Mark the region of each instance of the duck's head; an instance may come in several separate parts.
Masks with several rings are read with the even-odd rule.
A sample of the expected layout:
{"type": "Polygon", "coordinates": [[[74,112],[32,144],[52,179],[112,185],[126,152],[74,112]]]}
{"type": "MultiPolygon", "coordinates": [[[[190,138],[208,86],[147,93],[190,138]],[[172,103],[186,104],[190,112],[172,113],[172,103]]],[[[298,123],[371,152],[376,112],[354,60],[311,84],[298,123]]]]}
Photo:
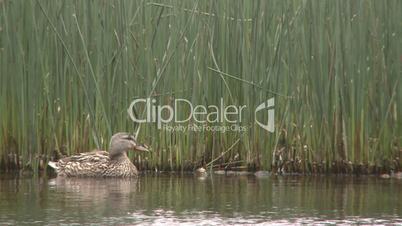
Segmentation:
{"type": "Polygon", "coordinates": [[[149,149],[146,145],[138,143],[133,135],[130,134],[125,132],[120,132],[115,134],[111,137],[109,150],[109,154],[111,158],[116,157],[122,155],[126,155],[127,150],[134,150],[143,152],[147,152],[150,150],[149,149]]]}

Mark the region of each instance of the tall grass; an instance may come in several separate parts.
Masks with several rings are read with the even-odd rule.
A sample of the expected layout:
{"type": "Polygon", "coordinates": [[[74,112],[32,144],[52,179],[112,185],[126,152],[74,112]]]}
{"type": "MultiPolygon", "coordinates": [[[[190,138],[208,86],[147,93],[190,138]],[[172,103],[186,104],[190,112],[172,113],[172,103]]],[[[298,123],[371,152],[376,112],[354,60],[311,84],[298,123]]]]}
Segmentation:
{"type": "MultiPolygon", "coordinates": [[[[156,1],[152,0],[134,1],[17,1],[2,0],[0,4],[0,165],[2,169],[43,169],[49,159],[86,151],[94,147],[107,148],[109,137],[116,131],[138,132],[139,140],[153,146],[152,154],[131,156],[141,168],[164,170],[191,170],[198,166],[259,169],[287,172],[376,172],[386,170],[396,170],[401,166],[402,142],[401,104],[402,40],[402,1],[321,1],[317,0],[299,1],[156,1]],[[246,112],[241,124],[250,128],[244,132],[169,132],[158,129],[156,123],[134,124],[127,115],[127,109],[132,99],[154,97],[159,104],[172,104],[173,98],[186,98],[194,104],[217,105],[222,97],[226,104],[246,105],[251,109],[271,97],[275,97],[275,133],[269,133],[254,123],[254,111],[246,112]]],[[[178,116],[185,115],[189,109],[182,109],[178,116]]],[[[144,109],[135,109],[140,116],[144,109]]],[[[261,115],[260,121],[268,119],[261,115]]]]}

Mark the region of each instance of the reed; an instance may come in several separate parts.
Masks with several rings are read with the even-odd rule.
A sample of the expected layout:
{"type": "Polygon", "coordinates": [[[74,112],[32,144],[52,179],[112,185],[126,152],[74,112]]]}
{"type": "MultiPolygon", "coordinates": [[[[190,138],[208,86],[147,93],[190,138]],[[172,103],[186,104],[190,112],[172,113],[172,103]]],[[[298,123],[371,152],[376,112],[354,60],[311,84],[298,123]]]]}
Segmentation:
{"type": "MultiPolygon", "coordinates": [[[[398,47],[402,46],[402,2],[397,0],[383,1],[321,1],[317,0],[299,1],[288,0],[282,1],[152,1],[82,1],[2,0],[0,6],[0,168],[4,170],[18,169],[43,170],[48,160],[88,150],[92,147],[107,148],[109,137],[116,131],[138,132],[139,139],[153,147],[152,154],[131,156],[141,169],[164,170],[192,170],[197,167],[271,170],[277,172],[319,173],[324,172],[347,173],[370,173],[400,169],[402,162],[401,84],[402,54],[398,47]],[[245,105],[252,109],[271,97],[275,97],[275,133],[269,133],[254,123],[254,111],[245,112],[240,125],[250,127],[246,132],[170,132],[158,129],[156,123],[136,124],[128,118],[127,109],[133,98],[155,97],[158,104],[172,104],[175,97],[188,99],[195,105],[218,105],[221,97],[226,104],[245,105]]],[[[188,109],[180,109],[179,118],[188,113],[188,109]]],[[[267,116],[261,115],[260,121],[267,121],[267,116]]],[[[135,109],[140,116],[145,109],[135,109]]]]}

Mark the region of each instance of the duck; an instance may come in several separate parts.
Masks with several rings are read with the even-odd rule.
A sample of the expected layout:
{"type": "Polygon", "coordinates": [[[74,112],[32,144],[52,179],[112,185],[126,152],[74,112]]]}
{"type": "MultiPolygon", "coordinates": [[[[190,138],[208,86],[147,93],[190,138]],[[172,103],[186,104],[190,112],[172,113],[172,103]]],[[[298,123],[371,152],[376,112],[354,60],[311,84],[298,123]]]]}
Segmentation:
{"type": "Polygon", "coordinates": [[[140,144],[136,141],[135,137],[128,133],[124,132],[120,132],[115,134],[111,137],[108,151],[96,150],[66,157],[58,160],[57,162],[49,161],[48,165],[56,171],[58,177],[134,177],[138,176],[138,171],[134,164],[130,160],[127,155],[127,150],[133,150],[141,152],[149,152],[148,146],[144,144],[140,144]]]}

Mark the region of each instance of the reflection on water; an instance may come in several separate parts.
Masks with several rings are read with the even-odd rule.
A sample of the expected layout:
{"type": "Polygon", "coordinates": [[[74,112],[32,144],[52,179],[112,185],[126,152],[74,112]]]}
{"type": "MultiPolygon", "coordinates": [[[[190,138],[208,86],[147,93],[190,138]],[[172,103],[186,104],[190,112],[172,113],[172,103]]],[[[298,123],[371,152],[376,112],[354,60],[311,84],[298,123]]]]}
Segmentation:
{"type": "Polygon", "coordinates": [[[38,224],[87,223],[110,224],[207,224],[240,224],[263,223],[288,224],[301,223],[376,223],[380,224],[393,223],[402,223],[402,180],[370,177],[341,177],[329,176],[307,177],[275,177],[257,178],[253,176],[228,176],[216,175],[202,179],[189,175],[148,175],[135,179],[95,179],[59,178],[55,179],[41,178],[20,178],[2,175],[0,179],[0,224],[38,224]]]}

